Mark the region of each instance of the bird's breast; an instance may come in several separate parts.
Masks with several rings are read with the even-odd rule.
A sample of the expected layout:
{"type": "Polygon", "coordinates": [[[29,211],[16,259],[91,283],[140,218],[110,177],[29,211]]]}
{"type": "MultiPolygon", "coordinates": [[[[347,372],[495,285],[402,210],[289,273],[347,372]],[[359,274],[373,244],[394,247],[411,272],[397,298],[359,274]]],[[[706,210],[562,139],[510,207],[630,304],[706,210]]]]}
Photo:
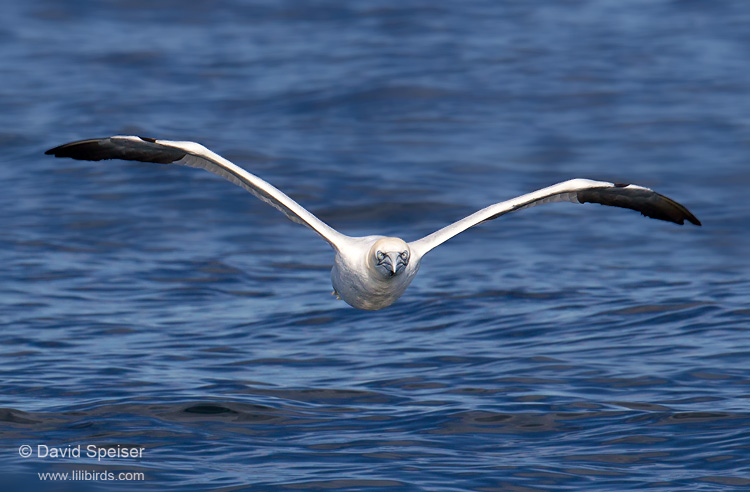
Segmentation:
{"type": "Polygon", "coordinates": [[[402,295],[418,271],[418,265],[408,265],[404,271],[391,277],[383,277],[369,270],[364,263],[354,264],[337,255],[331,275],[333,287],[342,299],[355,308],[366,310],[379,310],[392,304],[402,295]]]}

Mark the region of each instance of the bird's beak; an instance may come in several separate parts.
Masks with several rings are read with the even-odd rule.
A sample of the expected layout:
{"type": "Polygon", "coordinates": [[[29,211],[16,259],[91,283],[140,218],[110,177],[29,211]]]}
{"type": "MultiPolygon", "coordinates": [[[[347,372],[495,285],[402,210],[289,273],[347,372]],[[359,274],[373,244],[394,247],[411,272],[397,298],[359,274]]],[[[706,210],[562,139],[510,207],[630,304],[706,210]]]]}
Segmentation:
{"type": "Polygon", "coordinates": [[[396,275],[401,267],[405,266],[403,261],[400,256],[398,252],[393,252],[391,253],[387,253],[388,259],[390,260],[389,265],[391,268],[391,275],[396,275]]]}

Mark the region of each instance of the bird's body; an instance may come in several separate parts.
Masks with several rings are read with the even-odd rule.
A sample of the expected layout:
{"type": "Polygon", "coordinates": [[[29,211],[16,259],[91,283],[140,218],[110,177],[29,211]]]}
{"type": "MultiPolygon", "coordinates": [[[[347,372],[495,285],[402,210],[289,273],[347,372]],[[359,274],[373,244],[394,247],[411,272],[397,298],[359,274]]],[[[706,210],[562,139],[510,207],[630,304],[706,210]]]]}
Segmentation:
{"type": "Polygon", "coordinates": [[[367,310],[377,310],[391,305],[402,295],[417,273],[424,255],[437,246],[467,229],[510,212],[546,203],[565,201],[576,203],[588,202],[637,210],[646,216],[681,224],[686,220],[696,225],[701,223],[684,206],[647,188],[630,184],[620,184],[584,179],[573,179],[509,200],[491,205],[421,239],[407,243],[400,238],[380,236],[350,237],[333,229],[272,185],[196,143],[160,140],[134,136],[117,136],[107,138],[84,140],[62,145],[45,152],[57,156],[85,160],[119,159],[166,164],[172,163],[205,169],[243,187],[258,198],[284,213],[290,220],[307,226],[315,231],[333,247],[335,255],[331,278],[335,294],[355,308],[367,310]]]}
{"type": "MultiPolygon", "coordinates": [[[[422,257],[414,254],[407,243],[400,239],[381,236],[367,236],[345,240],[345,247],[337,249],[331,274],[332,284],[336,295],[355,308],[366,310],[379,310],[392,304],[402,295],[417,273],[422,257]],[[394,272],[392,266],[380,267],[374,264],[377,260],[377,254],[373,249],[379,250],[385,255],[396,255],[407,251],[410,258],[401,271],[394,272]]],[[[392,259],[390,265],[395,265],[396,260],[392,259]]]]}

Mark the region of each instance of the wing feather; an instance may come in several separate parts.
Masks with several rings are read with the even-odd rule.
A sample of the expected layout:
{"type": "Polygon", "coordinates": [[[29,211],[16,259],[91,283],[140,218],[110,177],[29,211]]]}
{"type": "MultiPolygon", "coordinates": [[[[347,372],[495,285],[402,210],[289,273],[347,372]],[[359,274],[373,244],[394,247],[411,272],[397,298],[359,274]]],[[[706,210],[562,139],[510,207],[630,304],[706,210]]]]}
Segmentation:
{"type": "Polygon", "coordinates": [[[204,169],[242,187],[261,200],[282,212],[292,221],[309,227],[317,232],[336,249],[348,238],[326,224],[289,197],[269,183],[243,169],[201,145],[194,142],[160,140],[135,136],[115,136],[106,138],[82,140],[65,144],[49,150],[45,154],[76,159],[97,161],[107,159],[119,159],[164,164],[172,163],[204,169]]]}
{"type": "Polygon", "coordinates": [[[700,227],[700,222],[687,208],[673,200],[650,189],[632,184],[620,184],[584,179],[573,179],[506,201],[494,204],[443,228],[419,240],[409,243],[410,247],[423,255],[444,242],[469,228],[486,221],[492,220],[511,212],[547,203],[566,201],[576,203],[596,203],[635,210],[648,217],[672,222],[683,225],[686,220],[700,227]]]}

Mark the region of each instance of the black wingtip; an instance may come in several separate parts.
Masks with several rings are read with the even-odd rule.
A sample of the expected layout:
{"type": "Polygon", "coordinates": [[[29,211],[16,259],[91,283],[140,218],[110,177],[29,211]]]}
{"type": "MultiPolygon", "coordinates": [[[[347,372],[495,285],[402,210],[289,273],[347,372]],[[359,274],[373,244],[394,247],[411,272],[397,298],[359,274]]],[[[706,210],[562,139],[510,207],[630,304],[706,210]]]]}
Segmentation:
{"type": "Polygon", "coordinates": [[[598,187],[580,190],[577,194],[579,203],[589,202],[635,210],[647,217],[683,225],[687,221],[697,226],[701,226],[701,222],[685,207],[679,203],[665,196],[643,187],[617,184],[612,187],[598,187]]]}
{"type": "Polygon", "coordinates": [[[71,142],[61,145],[45,151],[45,155],[52,155],[56,157],[69,157],[74,159],[87,160],[102,160],[104,157],[100,155],[99,145],[100,147],[100,142],[107,140],[103,138],[98,139],[90,139],[71,142]]]}
{"type": "MultiPolygon", "coordinates": [[[[683,217],[678,219],[672,220],[667,220],[680,225],[685,225],[685,221],[686,221],[697,226],[702,226],[702,224],[698,219],[693,216],[689,217],[683,217]]],[[[643,214],[644,216],[649,217],[648,215],[643,214]]]]}
{"type": "Polygon", "coordinates": [[[60,155],[64,150],[64,148],[70,144],[63,144],[65,145],[58,146],[45,151],[44,154],[47,155],[53,155],[57,157],[58,157],[62,156],[60,155]]]}
{"type": "Polygon", "coordinates": [[[57,157],[66,157],[80,160],[97,161],[113,159],[117,159],[164,164],[168,164],[177,161],[186,155],[186,151],[176,147],[161,144],[156,139],[145,137],[130,137],[116,136],[114,137],[82,140],[64,144],[46,151],[45,154],[57,157]]]}
{"type": "Polygon", "coordinates": [[[676,209],[676,214],[672,216],[678,218],[674,222],[684,225],[685,220],[697,226],[702,226],[701,222],[683,205],[663,195],[654,192],[656,196],[660,198],[665,204],[669,204],[675,211],[676,209]]]}

